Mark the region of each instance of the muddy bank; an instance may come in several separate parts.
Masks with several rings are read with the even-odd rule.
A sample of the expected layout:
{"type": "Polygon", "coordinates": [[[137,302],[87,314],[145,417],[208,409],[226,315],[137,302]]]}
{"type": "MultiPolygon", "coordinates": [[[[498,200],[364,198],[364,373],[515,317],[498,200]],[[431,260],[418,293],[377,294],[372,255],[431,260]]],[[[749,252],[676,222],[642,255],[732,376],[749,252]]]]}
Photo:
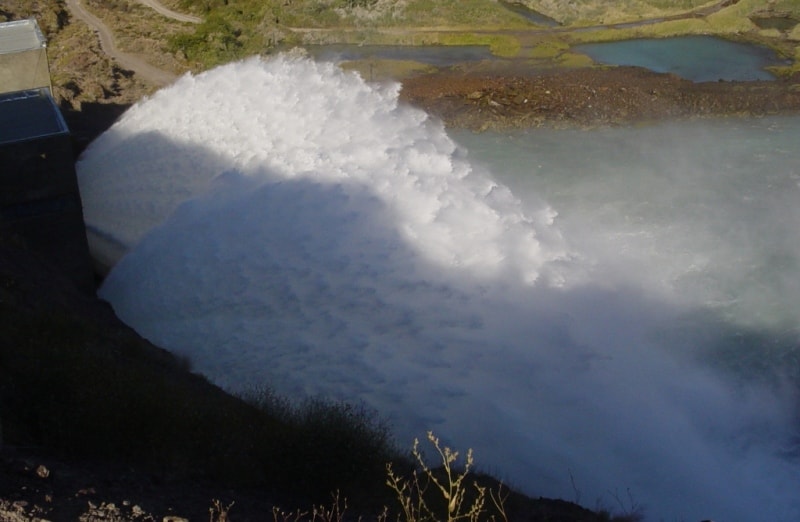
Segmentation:
{"type": "Polygon", "coordinates": [[[718,82],[694,83],[670,74],[662,74],[635,67],[607,67],[525,73],[515,72],[462,72],[444,71],[408,78],[403,81],[401,98],[442,119],[448,127],[482,130],[551,126],[556,127],[586,127],[631,124],[668,119],[732,115],[753,116],[800,112],[800,79],[754,82],[718,82]]]}

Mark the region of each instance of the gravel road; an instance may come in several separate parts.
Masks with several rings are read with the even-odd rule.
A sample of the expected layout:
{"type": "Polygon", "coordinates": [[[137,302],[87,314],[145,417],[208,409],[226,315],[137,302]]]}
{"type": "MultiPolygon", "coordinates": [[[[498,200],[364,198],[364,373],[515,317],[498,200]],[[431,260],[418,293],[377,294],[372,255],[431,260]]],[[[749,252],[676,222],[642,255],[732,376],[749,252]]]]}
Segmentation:
{"type": "Polygon", "coordinates": [[[164,16],[178,21],[196,24],[202,23],[202,19],[196,16],[185,14],[170,10],[155,0],[139,0],[140,3],[153,9],[164,16]]]}
{"type": "MultiPolygon", "coordinates": [[[[145,81],[160,87],[168,85],[177,80],[177,75],[153,66],[138,56],[121,51],[116,47],[112,31],[103,22],[84,7],[80,0],[66,0],[67,7],[74,16],[84,22],[94,31],[98,34],[102,50],[125,69],[132,71],[145,81]]],[[[162,10],[173,15],[179,14],[168,10],[153,0],[141,0],[144,4],[153,7],[152,3],[158,5],[162,8],[156,10],[167,16],[162,10]]]]}

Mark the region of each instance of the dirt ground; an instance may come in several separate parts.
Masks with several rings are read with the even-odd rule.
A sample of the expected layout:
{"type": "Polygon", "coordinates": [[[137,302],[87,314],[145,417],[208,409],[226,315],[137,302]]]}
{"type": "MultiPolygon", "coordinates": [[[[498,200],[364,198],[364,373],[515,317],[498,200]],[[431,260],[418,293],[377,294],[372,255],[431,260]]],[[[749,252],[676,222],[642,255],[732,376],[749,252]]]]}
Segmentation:
{"type": "Polygon", "coordinates": [[[477,130],[518,128],[548,126],[559,127],[573,126],[584,127],[631,124],[667,119],[736,115],[741,116],[762,116],[771,114],[800,112],[800,79],[771,81],[694,83],[670,74],[662,74],[635,67],[610,67],[561,70],[495,72],[442,72],[431,75],[421,75],[404,80],[401,98],[442,119],[447,126],[477,130]]]}
{"type": "Polygon", "coordinates": [[[70,461],[49,456],[42,450],[6,448],[0,451],[0,522],[45,521],[115,522],[127,521],[136,522],[203,520],[225,521],[223,513],[240,522],[272,519],[272,505],[262,493],[247,491],[232,491],[210,484],[171,481],[161,476],[108,463],[81,461],[70,461]]]}

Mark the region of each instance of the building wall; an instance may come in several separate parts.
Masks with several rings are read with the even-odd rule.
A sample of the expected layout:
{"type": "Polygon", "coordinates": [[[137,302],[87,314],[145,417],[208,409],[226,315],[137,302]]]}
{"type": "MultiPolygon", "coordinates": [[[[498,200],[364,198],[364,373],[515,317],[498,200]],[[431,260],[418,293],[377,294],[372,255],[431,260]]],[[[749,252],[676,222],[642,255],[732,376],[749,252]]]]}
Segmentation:
{"type": "Polygon", "coordinates": [[[94,285],[83,219],[82,209],[69,134],[64,133],[26,141],[0,145],[0,203],[0,232],[10,235],[29,249],[56,264],[83,290],[93,292],[94,285]]]}
{"type": "Polygon", "coordinates": [[[52,98],[46,44],[35,19],[0,23],[1,42],[0,51],[0,239],[7,239],[28,249],[57,266],[83,290],[94,293],[94,284],[70,135],[58,108],[52,98]]]}
{"type": "Polygon", "coordinates": [[[50,88],[50,81],[48,61],[45,47],[44,48],[15,53],[0,54],[0,94],[44,87],[50,88]]]}

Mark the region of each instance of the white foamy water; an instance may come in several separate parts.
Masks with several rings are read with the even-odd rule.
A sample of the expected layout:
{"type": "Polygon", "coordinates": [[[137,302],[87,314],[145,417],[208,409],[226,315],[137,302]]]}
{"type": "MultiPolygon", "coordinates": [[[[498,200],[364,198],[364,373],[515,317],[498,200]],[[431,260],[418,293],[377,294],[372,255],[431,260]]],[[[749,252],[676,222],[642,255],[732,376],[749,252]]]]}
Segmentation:
{"type": "Polygon", "coordinates": [[[734,181],[679,190],[685,182],[703,179],[707,166],[701,153],[737,137],[716,131],[703,134],[707,147],[690,147],[697,139],[679,130],[669,136],[638,133],[457,136],[472,152],[457,144],[425,113],[398,104],[396,85],[370,86],[354,75],[301,58],[281,57],[267,61],[253,59],[183,79],[132,108],[87,150],[77,166],[87,222],[93,233],[129,248],[100,290],[123,319],[157,344],[190,357],[196,369],[233,391],[264,383],[289,396],[319,395],[367,403],[389,419],[401,444],[431,429],[458,448],[473,447],[479,464],[529,494],[572,499],[617,508],[617,497],[629,506],[628,488],[651,519],[800,520],[799,466],[794,449],[797,414],[795,391],[797,331],[798,218],[797,158],[792,151],[742,165],[742,156],[726,155],[734,181]],[[754,201],[743,214],[720,187],[754,201]],[[753,188],[768,172],[780,198],[753,188]],[[747,373],[741,361],[756,360],[760,371],[747,373]],[[681,166],[671,172],[652,158],[681,166]],[[659,153],[634,155],[649,146],[659,153]]]}

